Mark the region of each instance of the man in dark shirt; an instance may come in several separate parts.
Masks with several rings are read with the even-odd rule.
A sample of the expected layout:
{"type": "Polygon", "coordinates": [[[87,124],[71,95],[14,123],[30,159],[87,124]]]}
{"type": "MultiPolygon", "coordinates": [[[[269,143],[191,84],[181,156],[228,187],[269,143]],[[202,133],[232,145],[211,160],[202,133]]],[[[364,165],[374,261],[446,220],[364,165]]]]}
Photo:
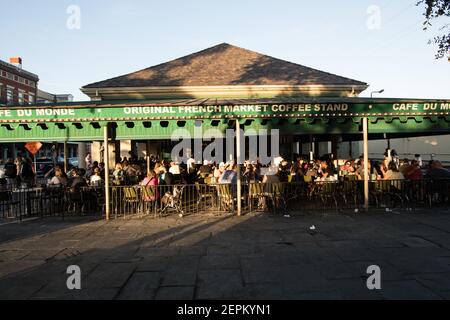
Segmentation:
{"type": "Polygon", "coordinates": [[[86,187],[87,185],[87,183],[85,179],[80,176],[80,174],[79,170],[74,170],[74,172],[72,180],[70,187],[71,187],[73,191],[79,191],[82,187],[86,187]]]}
{"type": "Polygon", "coordinates": [[[334,175],[334,171],[327,161],[322,159],[321,161],[320,159],[321,171],[321,177],[326,179],[331,177],[334,175]]]}
{"type": "Polygon", "coordinates": [[[430,169],[428,171],[426,175],[426,178],[431,179],[450,179],[450,170],[446,169],[443,167],[441,162],[439,161],[432,161],[430,165],[430,169]]]}

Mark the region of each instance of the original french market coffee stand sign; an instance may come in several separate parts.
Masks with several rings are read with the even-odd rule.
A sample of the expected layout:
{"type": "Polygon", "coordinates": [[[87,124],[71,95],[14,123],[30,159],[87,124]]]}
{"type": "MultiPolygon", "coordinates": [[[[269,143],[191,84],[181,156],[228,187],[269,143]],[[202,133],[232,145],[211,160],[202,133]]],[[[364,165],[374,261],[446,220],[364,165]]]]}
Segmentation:
{"type": "Polygon", "coordinates": [[[450,115],[450,101],[427,101],[425,102],[366,103],[303,103],[269,104],[227,105],[157,105],[132,103],[121,105],[88,105],[44,107],[12,108],[0,108],[0,122],[4,123],[31,122],[63,122],[86,121],[123,121],[153,119],[169,119],[236,118],[265,118],[288,117],[331,117],[370,116],[421,115],[450,115]]]}

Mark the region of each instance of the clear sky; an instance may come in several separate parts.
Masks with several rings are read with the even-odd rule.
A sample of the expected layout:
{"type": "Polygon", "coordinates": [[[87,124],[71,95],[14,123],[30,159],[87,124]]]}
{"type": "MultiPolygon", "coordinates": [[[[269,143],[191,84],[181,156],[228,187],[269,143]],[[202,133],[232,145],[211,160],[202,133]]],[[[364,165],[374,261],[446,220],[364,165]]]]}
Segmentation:
{"type": "Polygon", "coordinates": [[[0,0],[0,59],[7,60],[11,56],[22,56],[24,68],[39,75],[41,89],[54,93],[72,93],[77,101],[89,99],[78,89],[84,85],[145,68],[160,63],[224,42],[318,69],[367,82],[371,85],[362,96],[368,96],[372,90],[386,89],[382,97],[450,98],[450,63],[447,59],[435,60],[435,47],[427,43],[434,33],[422,31],[423,9],[415,6],[416,0],[367,0],[337,1],[333,0],[315,1],[283,0],[272,1],[258,0],[233,0],[221,1],[207,0],[171,1],[133,0],[67,0],[49,1],[16,0],[12,1],[0,0]],[[72,4],[80,7],[80,29],[67,28],[67,21],[74,16],[66,11],[72,4]]]}

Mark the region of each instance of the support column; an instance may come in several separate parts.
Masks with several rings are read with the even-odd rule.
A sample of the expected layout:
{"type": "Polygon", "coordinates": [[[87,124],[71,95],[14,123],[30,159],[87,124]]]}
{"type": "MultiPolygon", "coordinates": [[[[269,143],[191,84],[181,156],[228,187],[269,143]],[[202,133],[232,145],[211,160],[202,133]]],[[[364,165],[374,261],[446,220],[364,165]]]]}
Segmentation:
{"type": "Polygon", "coordinates": [[[146,156],[147,170],[147,174],[150,170],[150,142],[148,139],[146,142],[146,156]]]}
{"type": "Polygon", "coordinates": [[[369,152],[368,143],[368,118],[364,116],[363,121],[363,136],[364,168],[364,205],[365,211],[368,211],[369,207],[369,182],[368,157],[369,152]]]}
{"type": "Polygon", "coordinates": [[[93,141],[91,145],[91,156],[92,162],[97,161],[97,162],[101,162],[101,151],[102,147],[101,142],[95,141],[93,141]]]}
{"type": "Polygon", "coordinates": [[[349,158],[353,158],[353,141],[349,141],[349,158]]]}
{"type": "Polygon", "coordinates": [[[64,172],[68,172],[68,146],[67,141],[64,141],[64,172]]]}
{"type": "Polygon", "coordinates": [[[78,153],[77,151],[78,159],[78,167],[80,168],[87,169],[85,159],[87,155],[86,149],[87,151],[86,144],[87,143],[78,143],[78,153]]]}
{"type": "Polygon", "coordinates": [[[241,166],[240,168],[241,160],[241,136],[239,119],[236,119],[236,147],[237,169],[237,216],[241,216],[241,205],[242,207],[241,198],[241,192],[242,194],[241,185],[241,166]]]}
{"type": "MultiPolygon", "coordinates": [[[[110,220],[110,191],[109,186],[110,186],[109,165],[109,161],[105,161],[105,210],[106,220],[110,220]]],[[[106,159],[108,159],[109,152],[108,133],[108,125],[105,125],[104,130],[104,154],[106,159]]]]}
{"type": "Polygon", "coordinates": [[[334,160],[338,160],[339,158],[338,154],[339,146],[339,137],[336,135],[332,135],[331,140],[331,153],[333,154],[333,158],[334,160]]]}

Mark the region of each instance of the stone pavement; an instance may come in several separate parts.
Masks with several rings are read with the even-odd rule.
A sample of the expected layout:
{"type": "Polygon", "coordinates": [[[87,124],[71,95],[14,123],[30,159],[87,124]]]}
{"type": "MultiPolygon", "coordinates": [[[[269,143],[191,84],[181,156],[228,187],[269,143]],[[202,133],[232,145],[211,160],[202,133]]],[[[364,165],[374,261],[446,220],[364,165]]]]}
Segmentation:
{"type": "Polygon", "coordinates": [[[64,222],[56,218],[0,225],[0,299],[446,299],[450,298],[450,211],[430,211],[359,214],[298,214],[288,218],[265,214],[250,214],[243,217],[213,217],[199,216],[119,220],[108,222],[77,218],[64,222]],[[366,268],[372,264],[381,267],[381,290],[369,291],[366,286],[366,268]],[[68,265],[78,265],[82,269],[81,290],[69,291],[66,286],[68,265]],[[307,231],[313,223],[318,229],[315,235],[307,231]]]}

